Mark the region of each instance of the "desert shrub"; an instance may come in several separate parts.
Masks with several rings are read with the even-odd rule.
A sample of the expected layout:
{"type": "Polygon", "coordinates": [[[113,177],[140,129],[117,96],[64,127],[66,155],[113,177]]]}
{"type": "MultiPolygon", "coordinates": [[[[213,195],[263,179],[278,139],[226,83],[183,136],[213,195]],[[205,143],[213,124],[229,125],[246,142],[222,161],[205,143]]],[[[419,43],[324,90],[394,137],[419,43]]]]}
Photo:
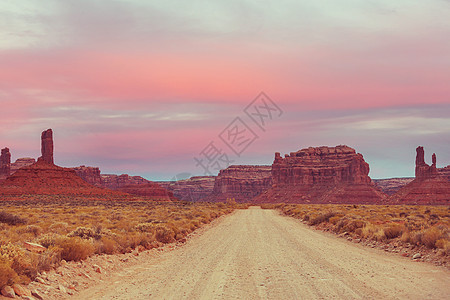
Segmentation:
{"type": "Polygon", "coordinates": [[[26,220],[18,216],[4,211],[0,211],[0,223],[7,223],[5,224],[13,225],[26,224],[27,222],[26,220]]]}
{"type": "Polygon", "coordinates": [[[431,227],[423,232],[423,235],[421,236],[421,240],[424,245],[430,248],[436,248],[436,242],[443,237],[443,233],[436,227],[431,227]]]}
{"type": "Polygon", "coordinates": [[[98,253],[113,254],[117,253],[119,250],[119,246],[117,242],[113,239],[108,237],[102,237],[101,242],[99,246],[98,253]]]}
{"type": "Polygon", "coordinates": [[[95,230],[91,228],[81,227],[79,227],[67,235],[69,236],[67,237],[77,237],[77,236],[83,239],[95,239],[97,240],[101,238],[101,234],[95,230]]]}
{"type": "Polygon", "coordinates": [[[49,230],[55,233],[59,233],[62,234],[66,233],[68,228],[68,224],[65,222],[57,222],[51,225],[50,224],[49,230]]]}
{"type": "Polygon", "coordinates": [[[340,216],[334,216],[330,218],[329,221],[331,224],[336,225],[338,222],[342,217],[340,216]]]}
{"type": "Polygon", "coordinates": [[[387,239],[391,239],[396,238],[402,235],[403,231],[404,231],[404,227],[400,225],[392,225],[384,227],[384,233],[387,239]]]}
{"type": "Polygon", "coordinates": [[[95,253],[95,248],[92,242],[88,240],[83,239],[77,236],[75,237],[62,237],[56,241],[55,245],[50,247],[49,251],[50,250],[60,254],[61,259],[68,261],[77,261],[85,259],[95,253]]]}
{"type": "Polygon", "coordinates": [[[403,242],[408,243],[412,242],[412,236],[410,232],[408,231],[404,231],[402,234],[401,238],[399,239],[403,242]]]}
{"type": "Polygon", "coordinates": [[[318,216],[310,220],[308,224],[311,225],[316,225],[324,222],[328,222],[330,218],[335,216],[337,214],[334,212],[326,212],[328,213],[318,215],[318,216]]]}
{"type": "Polygon", "coordinates": [[[154,232],[155,228],[155,225],[151,223],[140,223],[135,226],[134,229],[141,232],[154,232]]]}
{"type": "Polygon", "coordinates": [[[164,243],[170,243],[174,241],[175,241],[175,233],[172,229],[165,225],[159,225],[155,227],[156,236],[155,234],[155,236],[157,241],[164,243]]]}
{"type": "Polygon", "coordinates": [[[37,239],[34,242],[48,248],[55,245],[57,240],[61,238],[62,238],[62,236],[58,234],[51,233],[47,233],[47,234],[42,235],[37,239]]]}
{"type": "Polygon", "coordinates": [[[12,284],[18,280],[18,276],[16,272],[11,268],[11,262],[7,260],[0,257],[0,290],[3,286],[7,285],[11,285],[12,284]]]}
{"type": "Polygon", "coordinates": [[[43,230],[40,226],[34,225],[27,225],[27,226],[19,231],[21,233],[30,233],[34,235],[35,237],[41,234],[43,230]]]}

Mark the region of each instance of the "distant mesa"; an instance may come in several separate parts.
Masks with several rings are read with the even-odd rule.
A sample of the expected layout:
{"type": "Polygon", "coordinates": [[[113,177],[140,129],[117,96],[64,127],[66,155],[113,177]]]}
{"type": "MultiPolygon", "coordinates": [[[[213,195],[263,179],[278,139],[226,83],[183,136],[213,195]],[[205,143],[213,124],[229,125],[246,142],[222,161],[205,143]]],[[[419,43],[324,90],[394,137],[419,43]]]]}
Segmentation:
{"type": "Polygon", "coordinates": [[[435,154],[432,155],[432,166],[426,164],[424,157],[424,150],[422,146],[416,147],[415,179],[400,189],[393,195],[387,201],[392,204],[410,204],[433,205],[450,205],[450,166],[443,168],[437,168],[436,165],[437,160],[435,154]]]}
{"type": "Polygon", "coordinates": [[[99,187],[104,187],[103,181],[101,175],[100,169],[97,167],[87,167],[83,165],[81,166],[72,168],[70,169],[74,170],[77,175],[90,184],[99,187]]]}
{"type": "Polygon", "coordinates": [[[272,187],[255,198],[254,203],[279,203],[283,202],[290,203],[361,203],[374,204],[381,203],[387,195],[376,189],[368,175],[370,166],[364,161],[363,156],[350,147],[343,145],[333,147],[311,147],[287,154],[283,159],[279,153],[275,153],[275,158],[272,167],[272,187]]]}
{"type": "Polygon", "coordinates": [[[20,158],[15,161],[15,162],[11,164],[11,175],[21,168],[34,164],[37,161],[33,158],[20,158]]]}
{"type": "Polygon", "coordinates": [[[158,182],[159,185],[172,192],[176,198],[184,201],[197,202],[201,200],[210,195],[213,190],[216,176],[193,176],[192,178],[175,181],[166,181],[158,182]]]}
{"type": "Polygon", "coordinates": [[[232,165],[227,168],[220,171],[214,182],[214,186],[211,194],[200,200],[202,201],[215,202],[224,202],[233,199],[237,202],[248,202],[272,186],[272,167],[265,165],[260,166],[252,165],[232,165]]]}
{"type": "Polygon", "coordinates": [[[406,177],[404,178],[398,178],[376,179],[372,179],[375,185],[375,187],[379,189],[384,193],[388,195],[392,195],[394,194],[401,188],[407,184],[414,180],[414,177],[406,177]]]}

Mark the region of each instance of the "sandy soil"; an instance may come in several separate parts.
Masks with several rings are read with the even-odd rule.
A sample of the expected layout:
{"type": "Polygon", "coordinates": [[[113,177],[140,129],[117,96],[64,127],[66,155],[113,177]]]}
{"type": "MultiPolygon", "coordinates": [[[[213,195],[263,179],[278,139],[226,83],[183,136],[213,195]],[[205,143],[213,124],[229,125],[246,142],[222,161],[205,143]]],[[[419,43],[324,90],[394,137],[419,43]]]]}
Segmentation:
{"type": "Polygon", "coordinates": [[[450,272],[444,268],[413,261],[395,254],[383,252],[346,241],[330,234],[312,230],[297,220],[279,215],[276,211],[251,208],[247,210],[240,210],[217,221],[201,234],[194,235],[186,244],[173,250],[147,256],[135,265],[128,266],[90,288],[72,297],[79,299],[407,299],[448,299],[450,292],[450,272]]]}

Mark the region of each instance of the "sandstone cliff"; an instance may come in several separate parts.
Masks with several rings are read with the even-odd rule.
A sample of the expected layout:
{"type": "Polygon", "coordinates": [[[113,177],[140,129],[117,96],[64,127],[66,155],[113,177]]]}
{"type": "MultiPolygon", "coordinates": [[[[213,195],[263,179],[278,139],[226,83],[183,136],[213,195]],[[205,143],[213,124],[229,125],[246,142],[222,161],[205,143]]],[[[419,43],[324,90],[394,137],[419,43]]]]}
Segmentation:
{"type": "Polygon", "coordinates": [[[271,166],[238,165],[232,165],[225,169],[220,171],[214,182],[214,187],[212,193],[208,196],[202,199],[202,201],[217,202],[224,202],[229,199],[233,199],[237,202],[249,202],[272,185],[272,181],[271,166]]]}
{"type": "Polygon", "coordinates": [[[37,161],[33,158],[20,158],[15,161],[15,162],[11,164],[11,174],[13,174],[18,170],[21,168],[34,164],[37,161]]]}
{"type": "Polygon", "coordinates": [[[105,187],[100,173],[100,169],[97,167],[87,167],[83,165],[83,166],[72,168],[76,173],[77,175],[87,182],[95,186],[100,187],[105,187]]]}
{"type": "Polygon", "coordinates": [[[287,154],[282,158],[279,153],[275,153],[275,158],[272,167],[272,176],[273,186],[258,196],[253,200],[257,203],[271,202],[302,203],[368,203],[372,204],[379,203],[384,199],[385,194],[375,188],[369,176],[369,165],[364,161],[363,156],[348,146],[343,145],[334,147],[311,147],[287,154]]]}
{"type": "Polygon", "coordinates": [[[195,176],[184,180],[172,181],[158,182],[161,186],[165,188],[169,191],[173,192],[174,196],[183,201],[196,202],[200,200],[209,195],[213,191],[214,185],[215,176],[195,176]]]}

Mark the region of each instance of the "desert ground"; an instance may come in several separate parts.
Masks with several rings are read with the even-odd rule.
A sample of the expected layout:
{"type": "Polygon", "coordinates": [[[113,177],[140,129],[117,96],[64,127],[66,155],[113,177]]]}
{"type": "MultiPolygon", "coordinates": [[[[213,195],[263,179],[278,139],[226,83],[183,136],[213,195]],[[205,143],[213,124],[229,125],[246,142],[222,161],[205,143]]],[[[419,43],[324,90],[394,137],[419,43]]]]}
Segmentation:
{"type": "Polygon", "coordinates": [[[421,262],[417,262],[399,255],[361,246],[331,234],[312,229],[298,220],[284,216],[275,210],[263,210],[256,206],[246,210],[238,210],[211,223],[201,233],[189,238],[186,244],[171,251],[156,252],[147,256],[138,257],[139,261],[122,269],[118,272],[105,277],[73,297],[79,299],[407,299],[446,299],[450,293],[450,274],[448,269],[421,262]]]}

